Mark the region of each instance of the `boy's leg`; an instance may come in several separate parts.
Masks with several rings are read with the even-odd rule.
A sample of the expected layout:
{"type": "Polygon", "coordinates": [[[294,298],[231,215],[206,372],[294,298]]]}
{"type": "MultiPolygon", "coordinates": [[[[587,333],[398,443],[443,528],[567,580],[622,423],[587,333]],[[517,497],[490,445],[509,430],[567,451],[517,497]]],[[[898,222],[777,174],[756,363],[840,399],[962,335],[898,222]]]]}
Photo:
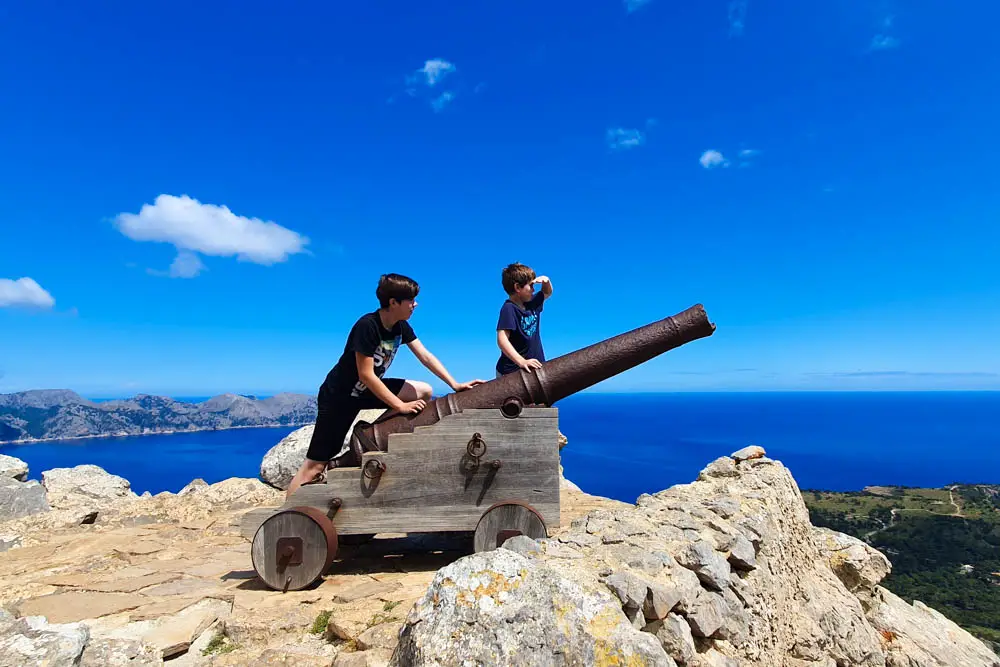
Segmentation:
{"type": "Polygon", "coordinates": [[[292,495],[300,486],[311,481],[326,470],[330,460],[341,450],[345,435],[358,411],[351,406],[325,406],[319,409],[310,444],[304,461],[290,483],[286,493],[286,499],[292,495]]]}
{"type": "MultiPolygon", "coordinates": [[[[432,387],[425,382],[395,378],[387,378],[382,380],[389,390],[404,402],[419,400],[429,401],[433,392],[432,387]]],[[[382,418],[397,414],[396,410],[388,409],[387,405],[369,392],[360,402],[360,409],[372,409],[383,408],[387,409],[382,418]]]]}

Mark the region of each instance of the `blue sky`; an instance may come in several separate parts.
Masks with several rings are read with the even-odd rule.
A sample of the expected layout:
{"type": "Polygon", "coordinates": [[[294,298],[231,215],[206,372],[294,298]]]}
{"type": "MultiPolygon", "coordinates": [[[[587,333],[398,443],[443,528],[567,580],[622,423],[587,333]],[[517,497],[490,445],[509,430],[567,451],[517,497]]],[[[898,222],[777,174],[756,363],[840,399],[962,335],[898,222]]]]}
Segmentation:
{"type": "MultiPolygon", "coordinates": [[[[542,319],[543,342],[551,358],[703,302],[718,332],[599,385],[599,390],[1000,389],[999,153],[1000,51],[991,47],[1000,10],[997,2],[847,2],[596,0],[590,2],[412,3],[115,2],[111,3],[7,2],[0,11],[0,391],[62,386],[89,395],[314,392],[339,355],[353,320],[374,307],[378,275],[394,270],[418,279],[422,290],[412,323],[419,337],[459,379],[492,378],[501,267],[518,260],[551,277],[555,290],[542,319]]],[[[402,354],[389,374],[433,380],[408,354],[402,354]]]]}

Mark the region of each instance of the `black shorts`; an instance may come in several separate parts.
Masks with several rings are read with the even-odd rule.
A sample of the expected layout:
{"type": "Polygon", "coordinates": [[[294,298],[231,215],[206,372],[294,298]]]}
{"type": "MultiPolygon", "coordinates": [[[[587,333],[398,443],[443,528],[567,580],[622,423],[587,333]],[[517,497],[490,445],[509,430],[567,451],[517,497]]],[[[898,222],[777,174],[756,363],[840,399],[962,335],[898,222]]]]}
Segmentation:
{"type": "MultiPolygon", "coordinates": [[[[319,403],[316,422],[306,457],[309,460],[317,462],[328,462],[341,451],[348,431],[360,410],[367,409],[389,408],[386,404],[368,390],[360,397],[319,403]]],[[[398,395],[405,384],[405,379],[386,378],[381,380],[393,394],[398,395]]]]}

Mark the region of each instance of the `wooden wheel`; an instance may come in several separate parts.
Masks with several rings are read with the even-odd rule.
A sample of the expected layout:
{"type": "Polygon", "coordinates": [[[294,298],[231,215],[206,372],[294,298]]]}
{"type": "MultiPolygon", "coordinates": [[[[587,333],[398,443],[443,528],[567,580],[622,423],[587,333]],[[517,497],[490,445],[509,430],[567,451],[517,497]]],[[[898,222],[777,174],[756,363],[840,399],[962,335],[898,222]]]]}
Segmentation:
{"type": "Polygon", "coordinates": [[[338,545],[336,528],[330,519],[320,510],[310,507],[296,507],[278,513],[270,517],[259,527],[254,536],[251,549],[252,563],[259,577],[271,588],[277,590],[299,590],[311,584],[329,568],[336,556],[338,545]]]}
{"type": "Polygon", "coordinates": [[[502,545],[509,538],[518,535],[524,535],[536,540],[547,537],[546,527],[539,513],[529,505],[515,501],[505,501],[494,504],[481,517],[476,528],[474,538],[474,551],[478,553],[495,549],[502,545]]]}

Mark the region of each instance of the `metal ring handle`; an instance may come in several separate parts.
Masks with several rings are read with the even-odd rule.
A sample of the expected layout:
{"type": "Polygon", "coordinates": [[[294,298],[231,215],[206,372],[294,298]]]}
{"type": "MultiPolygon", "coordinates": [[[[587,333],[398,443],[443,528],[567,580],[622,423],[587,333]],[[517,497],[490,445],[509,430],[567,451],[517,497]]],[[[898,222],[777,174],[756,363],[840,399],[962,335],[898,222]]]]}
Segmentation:
{"type": "Polygon", "coordinates": [[[372,480],[384,473],[386,469],[385,465],[381,460],[372,458],[366,462],[363,468],[363,475],[367,478],[372,480]],[[371,468],[375,468],[375,472],[372,472],[371,468]]]}
{"type": "Polygon", "coordinates": [[[480,433],[476,432],[470,440],[467,446],[467,452],[470,457],[478,460],[480,458],[486,454],[487,447],[480,433]]]}

